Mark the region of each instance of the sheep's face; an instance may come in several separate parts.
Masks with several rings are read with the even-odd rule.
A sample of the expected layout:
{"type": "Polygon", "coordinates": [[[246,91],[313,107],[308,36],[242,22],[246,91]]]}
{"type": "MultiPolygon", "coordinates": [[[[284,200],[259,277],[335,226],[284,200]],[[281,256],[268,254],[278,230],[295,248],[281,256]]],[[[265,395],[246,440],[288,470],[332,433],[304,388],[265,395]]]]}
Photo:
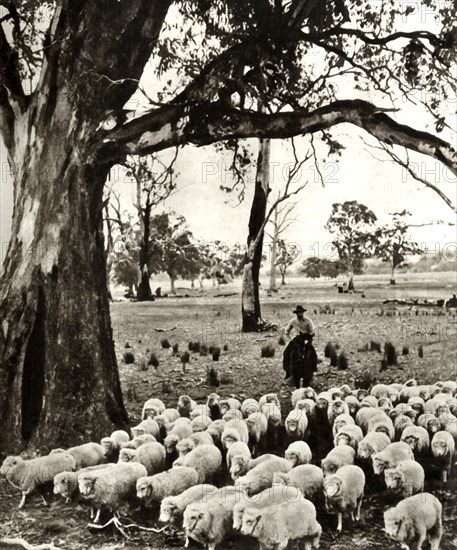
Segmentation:
{"type": "Polygon", "coordinates": [[[143,419],[149,418],[154,419],[157,415],[158,417],[158,410],[154,407],[149,407],[143,410],[143,419]]]}
{"type": "Polygon", "coordinates": [[[280,403],[278,398],[276,394],[267,394],[266,397],[266,403],[271,403],[275,404],[278,408],[280,407],[280,403]]]}
{"type": "Polygon", "coordinates": [[[403,477],[401,473],[395,469],[391,469],[387,468],[384,472],[386,485],[389,490],[395,492],[401,489],[403,481],[403,477]]]}
{"type": "Polygon", "coordinates": [[[337,467],[333,461],[329,459],[324,458],[321,462],[321,466],[324,474],[324,476],[332,475],[333,474],[337,471],[337,467]]]}
{"type": "Polygon", "coordinates": [[[389,398],[381,398],[378,403],[378,408],[379,408],[385,412],[388,413],[391,409],[392,411],[392,404],[389,398]]]}
{"type": "Polygon", "coordinates": [[[159,520],[160,522],[169,523],[174,523],[178,518],[178,510],[176,506],[170,502],[162,502],[160,509],[160,513],[159,520]]]}
{"type": "Polygon", "coordinates": [[[193,448],[193,446],[191,442],[182,440],[176,446],[176,448],[179,453],[179,457],[183,457],[189,453],[193,448]]]}
{"type": "Polygon", "coordinates": [[[57,475],[54,479],[53,493],[57,495],[58,494],[62,495],[65,498],[69,498],[71,495],[70,481],[66,472],[57,475]]]}
{"type": "Polygon", "coordinates": [[[95,485],[96,478],[95,477],[87,476],[80,476],[79,478],[78,476],[78,481],[79,491],[81,495],[86,497],[91,495],[91,493],[93,493],[95,485]]]}
{"type": "Polygon", "coordinates": [[[395,389],[389,389],[388,394],[388,396],[392,403],[394,403],[398,400],[399,394],[395,389]]]}
{"type": "Polygon", "coordinates": [[[286,427],[289,433],[294,433],[298,430],[299,426],[299,424],[297,420],[293,419],[288,419],[286,423],[286,427]]]}
{"type": "Polygon", "coordinates": [[[218,394],[213,393],[208,396],[207,403],[209,407],[212,407],[218,405],[220,401],[220,398],[218,394]]]}
{"type": "Polygon", "coordinates": [[[133,437],[137,437],[145,434],[145,429],[142,427],[136,426],[131,429],[133,437]]]}
{"type": "Polygon", "coordinates": [[[334,423],[334,428],[337,434],[340,429],[349,424],[349,421],[345,418],[337,418],[334,423]]]}
{"type": "Polygon", "coordinates": [[[359,408],[357,404],[353,402],[349,402],[348,405],[349,414],[352,416],[355,416],[359,408]]]}
{"type": "Polygon", "coordinates": [[[227,400],[221,400],[219,404],[220,411],[222,416],[226,414],[230,409],[230,406],[227,400]]]}
{"type": "Polygon", "coordinates": [[[424,407],[422,403],[417,402],[415,403],[411,403],[411,407],[417,414],[418,415],[422,414],[424,411],[424,407]]]}
{"type": "Polygon", "coordinates": [[[286,461],[287,459],[291,465],[292,468],[296,466],[297,465],[299,461],[299,457],[297,453],[294,451],[286,451],[285,454],[286,461]]]}
{"type": "Polygon", "coordinates": [[[120,452],[119,457],[119,462],[131,462],[133,459],[135,455],[135,451],[136,450],[123,448],[120,452]]]}
{"type": "Polygon", "coordinates": [[[379,475],[380,474],[385,470],[386,466],[386,462],[383,458],[373,454],[372,459],[374,473],[379,475]]]}
{"type": "Polygon", "coordinates": [[[351,437],[347,434],[343,433],[339,433],[336,437],[336,446],[343,445],[351,445],[352,443],[351,437]]]}
{"type": "Polygon", "coordinates": [[[212,515],[209,509],[205,507],[195,505],[187,507],[184,513],[184,517],[183,526],[188,534],[199,539],[205,540],[210,529],[212,515]]]}
{"type": "Polygon", "coordinates": [[[387,535],[399,541],[404,541],[408,539],[407,530],[407,523],[405,518],[401,516],[396,508],[392,508],[384,512],[384,517],[385,531],[387,535]]]}
{"type": "Polygon", "coordinates": [[[329,405],[328,400],[322,397],[318,399],[316,403],[316,407],[321,410],[327,410],[329,405]]]}
{"type": "Polygon", "coordinates": [[[248,464],[247,463],[247,459],[243,457],[239,456],[233,457],[230,469],[230,473],[233,480],[235,480],[244,475],[247,471],[248,464]]]}
{"type": "Polygon", "coordinates": [[[351,388],[347,385],[345,384],[340,387],[340,391],[343,397],[345,397],[351,395],[351,388]]]}
{"type": "Polygon", "coordinates": [[[0,469],[0,474],[4,475],[7,477],[13,473],[16,468],[17,468],[24,463],[23,459],[21,457],[17,456],[8,456],[4,461],[0,469]]]}
{"type": "Polygon", "coordinates": [[[439,457],[444,456],[448,453],[448,448],[446,442],[440,440],[436,440],[432,442],[432,452],[434,456],[439,457]]]}
{"type": "Polygon", "coordinates": [[[251,403],[244,406],[246,407],[243,408],[245,415],[248,415],[257,413],[259,411],[259,407],[257,403],[251,403]]]}
{"type": "Polygon", "coordinates": [[[233,509],[233,529],[236,530],[240,530],[244,513],[245,505],[244,503],[236,503],[233,509]]]}
{"type": "Polygon", "coordinates": [[[179,440],[177,436],[174,434],[170,434],[165,438],[164,442],[164,446],[166,450],[167,453],[170,454],[176,449],[177,444],[179,440]]]}
{"type": "Polygon", "coordinates": [[[259,511],[249,510],[245,510],[242,520],[241,529],[241,533],[244,535],[250,535],[255,537],[259,529],[259,525],[262,515],[259,511]]]}
{"type": "Polygon", "coordinates": [[[224,446],[226,449],[230,448],[230,446],[239,441],[238,440],[234,435],[228,434],[223,437],[222,442],[224,446]]]}
{"type": "Polygon", "coordinates": [[[378,426],[377,424],[375,431],[381,433],[385,433],[390,439],[390,432],[388,426],[387,426],[384,424],[379,424],[378,426]]]}
{"type": "Polygon", "coordinates": [[[363,389],[359,389],[357,392],[357,396],[356,396],[359,401],[359,402],[366,398],[368,395],[368,391],[363,389]]]}
{"type": "Polygon", "coordinates": [[[114,447],[114,443],[112,439],[110,438],[103,438],[101,441],[101,445],[103,449],[104,454],[105,458],[107,456],[113,451],[114,447]]]}
{"type": "MultiPolygon", "coordinates": [[[[425,401],[426,401],[432,397],[428,388],[424,388],[419,391],[418,396],[425,401]]],[[[436,390],[433,395],[440,392],[440,390],[441,389],[437,388],[437,392],[436,390]]]]}
{"type": "Polygon", "coordinates": [[[438,433],[436,432],[440,431],[441,427],[439,420],[440,419],[434,418],[435,419],[430,419],[427,423],[427,430],[431,433],[438,433]]]}
{"type": "Polygon", "coordinates": [[[404,438],[402,438],[402,441],[409,445],[412,451],[416,450],[418,443],[418,438],[412,435],[411,435],[404,438]]]}
{"type": "Polygon", "coordinates": [[[136,486],[137,496],[138,498],[143,500],[147,499],[151,497],[153,493],[153,488],[151,483],[146,479],[142,479],[140,478],[137,482],[136,486]]]}
{"type": "Polygon", "coordinates": [[[342,484],[341,479],[334,475],[331,475],[324,483],[324,490],[325,504],[327,512],[330,513],[334,512],[336,507],[337,501],[340,498],[342,489],[341,484],[342,484]]]}
{"type": "Polygon", "coordinates": [[[303,394],[304,398],[315,400],[315,392],[312,388],[308,387],[306,388],[304,388],[303,394]]]}
{"type": "Polygon", "coordinates": [[[357,450],[358,457],[362,459],[369,459],[374,452],[374,449],[367,443],[360,443],[357,450]]]}
{"type": "Polygon", "coordinates": [[[303,400],[300,400],[296,403],[295,408],[295,409],[300,410],[304,410],[306,414],[309,414],[310,412],[310,407],[307,401],[303,400]]]}
{"type": "Polygon", "coordinates": [[[238,420],[242,419],[242,413],[237,409],[230,409],[223,415],[223,419],[224,421],[228,421],[234,419],[234,420],[238,420]]]}

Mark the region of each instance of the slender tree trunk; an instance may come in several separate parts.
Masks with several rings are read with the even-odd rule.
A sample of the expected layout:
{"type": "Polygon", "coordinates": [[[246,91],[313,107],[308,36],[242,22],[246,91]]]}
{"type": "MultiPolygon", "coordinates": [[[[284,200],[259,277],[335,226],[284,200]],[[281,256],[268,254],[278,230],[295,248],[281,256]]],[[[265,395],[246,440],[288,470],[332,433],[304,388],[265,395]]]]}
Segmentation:
{"type": "Polygon", "coordinates": [[[262,325],[259,291],[259,274],[262,257],[263,234],[258,242],[257,246],[253,247],[253,243],[257,237],[265,219],[269,189],[269,175],[270,141],[262,139],[259,144],[255,189],[249,223],[249,229],[242,284],[242,332],[249,332],[258,331],[262,325]]]}
{"type": "Polygon", "coordinates": [[[278,229],[278,212],[279,211],[275,210],[274,217],[274,229],[272,242],[271,246],[270,273],[269,288],[268,293],[270,295],[276,291],[276,271],[277,251],[278,229]]]}
{"type": "Polygon", "coordinates": [[[395,274],[395,266],[392,266],[391,269],[390,285],[396,285],[395,274]]]}
{"type": "Polygon", "coordinates": [[[170,275],[170,291],[172,294],[176,294],[176,290],[175,286],[176,278],[170,275]]]}
{"type": "Polygon", "coordinates": [[[286,271],[284,270],[282,271],[281,272],[281,285],[286,285],[285,277],[286,271]]]}
{"type": "MultiPolygon", "coordinates": [[[[153,301],[154,297],[151,290],[150,283],[149,269],[150,251],[150,228],[151,206],[148,202],[140,215],[143,227],[143,235],[139,255],[140,272],[141,276],[138,288],[137,297],[138,301],[153,301]]],[[[141,203],[139,203],[139,211],[141,211],[141,203]]]]}

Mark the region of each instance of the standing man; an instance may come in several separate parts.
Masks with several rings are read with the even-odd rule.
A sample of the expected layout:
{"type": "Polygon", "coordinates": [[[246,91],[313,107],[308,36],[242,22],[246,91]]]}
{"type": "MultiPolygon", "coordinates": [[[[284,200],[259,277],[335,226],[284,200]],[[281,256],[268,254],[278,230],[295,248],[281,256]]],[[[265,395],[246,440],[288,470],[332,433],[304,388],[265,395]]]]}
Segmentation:
{"type": "Polygon", "coordinates": [[[292,312],[297,315],[290,320],[285,330],[285,335],[289,338],[292,331],[296,333],[294,338],[290,340],[284,351],[283,358],[283,367],[286,372],[285,380],[290,377],[290,355],[295,346],[294,339],[295,341],[300,334],[308,343],[312,345],[312,341],[315,334],[314,324],[310,318],[303,315],[307,310],[300,305],[298,305],[292,312]]]}

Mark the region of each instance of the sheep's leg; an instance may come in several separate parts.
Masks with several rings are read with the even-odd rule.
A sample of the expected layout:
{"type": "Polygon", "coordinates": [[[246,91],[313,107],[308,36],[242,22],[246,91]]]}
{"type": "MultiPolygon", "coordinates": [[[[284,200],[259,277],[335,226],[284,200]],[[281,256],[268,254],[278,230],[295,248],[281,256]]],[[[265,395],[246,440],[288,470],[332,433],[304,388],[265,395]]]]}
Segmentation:
{"type": "Polygon", "coordinates": [[[188,548],[189,546],[190,541],[188,536],[187,535],[186,533],[185,537],[185,541],[184,548],[188,548]]]}
{"type": "Polygon", "coordinates": [[[214,543],[209,543],[207,547],[208,549],[209,550],[215,550],[216,546],[217,545],[213,542],[214,543]]]}
{"type": "MultiPolygon", "coordinates": [[[[95,513],[94,523],[99,523],[100,520],[101,508],[97,508],[96,515],[95,513]]],[[[93,509],[92,510],[93,512],[93,509]]]]}
{"type": "Polygon", "coordinates": [[[343,517],[341,512],[338,512],[337,515],[338,521],[337,528],[337,532],[339,532],[339,534],[342,530],[342,517],[343,517]]]}
{"type": "Polygon", "coordinates": [[[445,469],[443,469],[442,474],[442,480],[443,482],[447,482],[448,471],[445,469]]]}
{"type": "Polygon", "coordinates": [[[430,530],[428,534],[429,534],[430,550],[438,550],[442,536],[442,527],[441,523],[440,523],[436,525],[430,530]]]}
{"type": "Polygon", "coordinates": [[[46,499],[44,495],[44,492],[42,488],[40,490],[40,495],[44,505],[46,506],[50,505],[49,504],[46,499]]]}
{"type": "Polygon", "coordinates": [[[357,505],[355,517],[356,521],[360,521],[361,517],[361,507],[363,498],[363,494],[362,494],[359,499],[357,503],[357,505]]]}
{"type": "Polygon", "coordinates": [[[22,492],[22,497],[20,503],[18,507],[19,509],[23,508],[25,504],[26,498],[28,494],[27,492],[22,492]]]}

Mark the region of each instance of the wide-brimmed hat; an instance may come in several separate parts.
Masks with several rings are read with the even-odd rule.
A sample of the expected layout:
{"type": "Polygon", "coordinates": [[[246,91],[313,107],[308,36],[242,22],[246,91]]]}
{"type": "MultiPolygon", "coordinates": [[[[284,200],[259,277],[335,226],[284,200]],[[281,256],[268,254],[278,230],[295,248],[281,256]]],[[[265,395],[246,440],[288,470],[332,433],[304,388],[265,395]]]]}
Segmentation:
{"type": "Polygon", "coordinates": [[[293,313],[297,314],[298,313],[302,313],[306,311],[308,311],[300,305],[296,305],[298,306],[293,310],[293,313]]]}

